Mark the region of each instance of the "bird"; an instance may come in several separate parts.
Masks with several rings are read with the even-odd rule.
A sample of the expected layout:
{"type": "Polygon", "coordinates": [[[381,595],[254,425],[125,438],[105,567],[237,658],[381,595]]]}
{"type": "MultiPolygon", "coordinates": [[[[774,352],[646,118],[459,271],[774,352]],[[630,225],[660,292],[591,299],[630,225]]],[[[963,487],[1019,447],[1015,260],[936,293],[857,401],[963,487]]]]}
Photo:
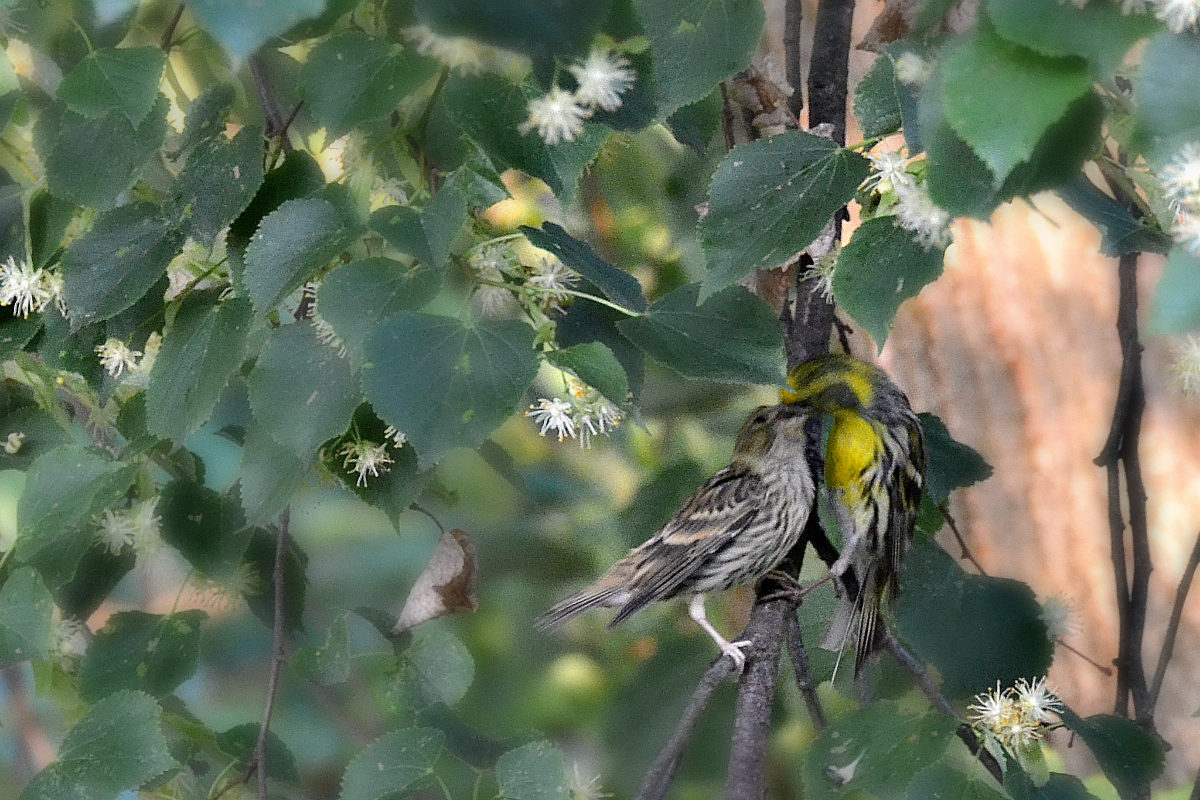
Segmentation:
{"type": "Polygon", "coordinates": [[[832,418],[823,451],[823,483],[842,536],[842,551],[828,571],[839,581],[852,566],[859,590],[844,626],[843,644],[857,618],[855,676],[860,675],[876,643],[876,629],[883,601],[893,602],[899,593],[902,565],[911,544],[925,484],[926,456],[922,427],[907,397],[882,369],[845,353],[825,353],[788,370],[788,388],[781,391],[780,403],[802,407],[811,415],[826,414],[832,418]]]}
{"type": "Polygon", "coordinates": [[[747,641],[728,642],[706,619],[705,595],[757,581],[777,566],[801,536],[814,503],[815,485],[805,454],[807,414],[801,406],[759,406],[749,416],[737,435],[731,462],[704,482],[661,529],[618,561],[592,584],[548,609],[535,623],[540,630],[551,630],[581,614],[600,607],[618,608],[608,627],[613,628],[652,603],[679,597],[689,597],[688,614],[714,641],[740,674],[745,665],[747,641]]]}

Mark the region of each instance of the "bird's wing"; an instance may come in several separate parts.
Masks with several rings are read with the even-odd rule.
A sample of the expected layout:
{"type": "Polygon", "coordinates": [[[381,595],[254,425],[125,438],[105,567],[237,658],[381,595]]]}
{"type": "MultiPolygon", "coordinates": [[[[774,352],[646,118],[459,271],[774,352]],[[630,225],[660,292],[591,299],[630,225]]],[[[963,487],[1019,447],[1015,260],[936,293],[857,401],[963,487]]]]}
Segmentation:
{"type": "Polygon", "coordinates": [[[741,465],[732,465],[721,470],[706,481],[663,528],[650,539],[626,557],[632,561],[633,571],[630,581],[631,596],[611,622],[614,626],[650,603],[676,596],[691,576],[753,523],[760,513],[760,503],[764,488],[762,479],[741,465]]]}

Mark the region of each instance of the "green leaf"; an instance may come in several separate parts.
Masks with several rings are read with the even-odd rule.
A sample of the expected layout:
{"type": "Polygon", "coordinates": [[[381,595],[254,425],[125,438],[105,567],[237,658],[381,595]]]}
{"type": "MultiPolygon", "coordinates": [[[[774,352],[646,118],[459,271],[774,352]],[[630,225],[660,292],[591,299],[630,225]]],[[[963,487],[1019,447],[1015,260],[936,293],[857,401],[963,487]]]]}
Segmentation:
{"type": "Polygon", "coordinates": [[[996,790],[982,777],[961,772],[945,763],[939,761],[933,763],[918,773],[908,788],[907,800],[1005,800],[1006,795],[996,790]]]}
{"type": "Polygon", "coordinates": [[[396,53],[386,41],[371,38],[355,30],[338,34],[318,45],[309,55],[300,72],[299,90],[308,110],[327,130],[329,139],[340,137],[357,125],[386,117],[393,112],[403,99],[436,74],[437,62],[419,57],[408,51],[396,53]]]}
{"type": "Polygon", "coordinates": [[[680,3],[673,0],[634,0],[634,7],[651,42],[656,82],[656,96],[660,117],[667,117],[681,107],[699,100],[709,94],[714,85],[746,67],[750,62],[758,45],[765,18],[762,5],[754,0],[712,0],[702,3],[680,3]]]}
{"type": "MultiPolygon", "coordinates": [[[[259,723],[243,723],[216,734],[215,743],[220,750],[235,759],[234,763],[237,771],[244,771],[254,758],[260,727],[259,723]]],[[[269,731],[266,750],[267,772],[269,778],[298,784],[300,779],[298,769],[294,755],[274,731],[269,731]]]]}
{"type": "Polygon", "coordinates": [[[223,135],[229,113],[237,98],[237,91],[230,83],[215,83],[207,88],[189,104],[186,110],[185,127],[178,147],[181,152],[186,151],[202,141],[223,135]]]}
{"type": "Polygon", "coordinates": [[[168,263],[178,254],[184,238],[173,221],[165,217],[157,207],[149,204],[132,204],[114,209],[99,216],[91,230],[70,245],[63,257],[64,294],[73,329],[112,317],[136,303],[165,273],[168,263]]]}
{"type": "Polygon", "coordinates": [[[547,355],[547,360],[556,367],[570,370],[581,380],[594,388],[613,404],[623,404],[629,393],[629,381],[625,371],[610,348],[600,342],[592,342],[564,349],[551,351],[547,355]]]}
{"type": "Polygon", "coordinates": [[[245,59],[271,38],[287,30],[300,21],[318,16],[325,8],[326,0],[193,0],[187,5],[199,23],[237,60],[245,59]]]}
{"type": "Polygon", "coordinates": [[[140,124],[153,107],[159,95],[159,86],[166,61],[166,54],[155,46],[118,49],[108,48],[94,51],[86,56],[64,77],[57,90],[57,96],[75,113],[91,118],[101,117],[110,111],[118,111],[134,126],[140,124]]]}
{"type": "Polygon", "coordinates": [[[25,567],[14,570],[5,580],[0,590],[0,666],[7,666],[26,660],[36,660],[45,656],[50,646],[53,605],[53,599],[38,574],[31,568],[25,567]]]}
{"type": "Polygon", "coordinates": [[[1147,790],[1151,782],[1163,773],[1165,757],[1161,740],[1129,719],[1103,714],[1081,718],[1068,708],[1061,715],[1066,727],[1078,734],[1092,752],[1104,773],[1122,798],[1135,797],[1147,790]]]}
{"type": "Polygon", "coordinates": [[[940,249],[927,249],[915,241],[911,232],[897,225],[893,217],[881,217],[866,221],[856,230],[849,244],[840,253],[833,280],[833,291],[837,303],[873,337],[878,348],[882,349],[898,308],[906,299],[916,296],[926,284],[933,282],[941,275],[944,251],[940,249]]]}
{"type": "Polygon", "coordinates": [[[317,294],[317,305],[319,316],[330,325],[344,344],[351,358],[360,361],[365,341],[386,318],[401,310],[416,310],[430,301],[441,286],[440,274],[421,266],[409,268],[392,259],[377,257],[355,261],[335,269],[323,281],[317,294]]]}
{"type": "Polygon", "coordinates": [[[1052,657],[1052,647],[1033,592],[1026,584],[1011,580],[967,574],[933,541],[918,540],[908,557],[902,574],[901,591],[895,610],[898,634],[909,644],[920,659],[935,666],[942,676],[944,692],[952,699],[968,698],[999,683],[1010,687],[1017,679],[1045,675],[1052,657]]]}
{"type": "Polygon", "coordinates": [[[88,713],[66,736],[55,761],[34,779],[21,795],[21,800],[97,800],[114,797],[124,791],[132,791],[178,765],[169,753],[167,742],[161,730],[161,709],[151,696],[137,691],[121,691],[97,702],[88,713]]]}
{"type": "Polygon", "coordinates": [[[198,664],[201,629],[207,614],[199,610],[188,610],[164,616],[135,611],[119,612],[112,615],[90,644],[80,666],[79,687],[81,697],[87,701],[94,701],[124,689],[139,690],[156,697],[168,695],[195,673],[198,664]]]}
{"type": "Polygon", "coordinates": [[[248,524],[259,525],[267,523],[288,504],[313,463],[313,453],[307,458],[298,457],[293,450],[277,442],[261,425],[252,424],[245,434],[242,457],[237,474],[241,484],[241,497],[248,524]]]}
{"type": "Polygon", "coordinates": [[[1150,40],[1141,61],[1135,92],[1138,125],[1148,144],[1147,156],[1153,165],[1160,166],[1170,159],[1183,145],[1200,140],[1200,97],[1188,80],[1181,80],[1181,76],[1197,74],[1200,69],[1200,37],[1192,35],[1177,35],[1164,31],[1150,40]]]}
{"type": "Polygon", "coordinates": [[[92,536],[80,533],[80,528],[91,524],[93,516],[113,504],[125,493],[132,481],[137,467],[114,461],[96,452],[74,445],[65,445],[51,450],[36,460],[30,469],[17,509],[18,535],[15,546],[15,554],[19,560],[36,568],[51,590],[70,579],[92,536]]]}
{"type": "MultiPolygon", "coordinates": [[[[249,571],[249,582],[253,591],[244,593],[244,597],[251,611],[268,630],[272,629],[274,617],[274,593],[273,576],[276,546],[276,535],[274,531],[255,528],[244,558],[244,562],[249,571]]],[[[303,615],[307,594],[308,582],[307,573],[308,557],[293,537],[288,537],[283,562],[284,630],[288,636],[303,629],[303,615]]]]}
{"type": "Polygon", "coordinates": [[[297,458],[307,461],[321,443],[345,432],[351,415],[361,400],[360,392],[348,358],[339,355],[336,349],[319,341],[311,324],[297,323],[276,328],[272,331],[247,380],[250,404],[258,424],[278,443],[290,449],[297,458]]]}
{"type": "Polygon", "coordinates": [[[286,156],[281,164],[265,174],[261,187],[247,208],[232,224],[227,235],[227,245],[231,251],[240,252],[245,250],[261,221],[286,201],[307,196],[321,191],[326,185],[323,172],[311,155],[301,150],[294,150],[286,156]]]}
{"type": "Polygon", "coordinates": [[[1138,41],[1149,36],[1159,29],[1159,23],[1149,14],[1124,14],[1119,6],[1110,4],[1091,4],[1081,7],[1070,4],[1045,3],[1040,0],[986,0],[987,12],[998,34],[1011,42],[1030,48],[1046,56],[1080,56],[1088,60],[1097,80],[1107,80],[1119,66],[1128,50],[1138,41]]]}
{"type": "Polygon", "coordinates": [[[1074,179],[1058,187],[1055,192],[1075,211],[1091,221],[1102,234],[1100,251],[1104,256],[1115,257],[1128,253],[1141,252],[1168,253],[1172,244],[1171,238],[1167,234],[1142,224],[1120,203],[1101,190],[1082,174],[1074,179]]]}
{"type": "Polygon", "coordinates": [[[402,253],[412,257],[429,269],[433,269],[438,263],[429,246],[429,242],[422,224],[422,214],[414,208],[396,205],[383,207],[372,213],[369,220],[369,227],[380,234],[390,246],[402,253]]]}
{"type": "Polygon", "coordinates": [[[449,259],[452,244],[461,231],[468,218],[468,205],[467,196],[463,186],[466,181],[467,171],[460,170],[450,177],[439,189],[422,210],[420,214],[421,227],[425,235],[431,260],[426,266],[441,270],[449,259]]]}
{"type": "Polygon", "coordinates": [[[466,693],[474,678],[474,662],[468,650],[458,638],[447,632],[438,629],[422,628],[415,632],[412,644],[405,653],[405,661],[412,670],[422,696],[429,703],[441,702],[448,706],[455,706],[466,693]]]}
{"type": "Polygon", "coordinates": [[[1004,786],[1014,800],[1097,800],[1075,776],[1059,773],[1051,773],[1047,782],[1041,786],[1035,785],[1026,774],[1010,761],[1005,773],[1004,786]]]}
{"type": "Polygon", "coordinates": [[[261,132],[253,128],[243,128],[231,142],[221,135],[204,140],[193,149],[183,170],[175,184],[175,192],[171,200],[172,218],[180,221],[197,241],[210,246],[220,232],[245,210],[263,182],[263,148],[261,132]]]}
{"type": "MultiPolygon", "coordinates": [[[[0,361],[10,360],[28,344],[39,331],[42,325],[40,318],[36,314],[32,317],[26,318],[11,316],[0,319],[0,361]]],[[[3,463],[5,454],[0,454],[0,463],[3,463]]]]}
{"type": "Polygon", "coordinates": [[[339,800],[389,800],[415,784],[433,774],[433,767],[442,751],[445,735],[440,730],[429,728],[404,728],[381,736],[359,753],[349,764],[343,777],[339,800]]]}
{"type": "Polygon", "coordinates": [[[896,80],[892,58],[885,54],[877,58],[871,68],[855,88],[854,101],[854,112],[859,121],[864,137],[869,138],[881,136],[898,131],[903,123],[900,98],[902,93],[912,94],[912,89],[896,80]]]}
{"type": "Polygon", "coordinates": [[[922,413],[917,415],[923,431],[928,464],[926,479],[927,492],[937,505],[943,503],[954,489],[969,487],[992,476],[992,468],[980,454],[972,448],[954,439],[940,418],[930,413],[922,413]]]}
{"type": "Polygon", "coordinates": [[[805,755],[802,767],[804,795],[807,800],[853,796],[860,792],[882,797],[897,796],[917,773],[938,759],[950,741],[954,740],[955,721],[935,713],[911,714],[894,702],[879,701],[863,709],[852,711],[836,719],[812,744],[805,755]]]}
{"type": "Polygon", "coordinates": [[[551,743],[544,741],[536,741],[509,751],[500,756],[495,765],[496,779],[499,785],[499,796],[505,800],[566,800],[571,796],[567,788],[565,759],[561,751],[551,743]]]}
{"type": "Polygon", "coordinates": [[[589,126],[577,140],[547,147],[535,132],[524,134],[518,129],[528,117],[526,92],[519,86],[497,75],[462,76],[457,74],[450,77],[443,91],[443,99],[451,116],[488,156],[497,170],[515,168],[542,179],[556,194],[571,193],[584,165],[593,159],[609,133],[607,127],[589,126]]]}
{"type": "Polygon", "coordinates": [[[550,222],[544,222],[541,230],[522,225],[520,230],[531,243],[554,254],[567,266],[580,274],[598,288],[608,299],[630,310],[640,312],[647,308],[647,303],[640,284],[635,277],[600,258],[588,244],[571,236],[562,227],[550,222]]]}
{"type": "Polygon", "coordinates": [[[22,96],[18,79],[11,62],[6,53],[0,53],[0,133],[6,128],[22,96]]]}
{"type": "Polygon", "coordinates": [[[213,306],[211,297],[197,296],[193,302],[185,302],[164,336],[162,346],[151,373],[146,394],[147,427],[154,435],[179,441],[208,420],[227,381],[241,364],[245,354],[247,336],[251,327],[252,311],[249,302],[243,298],[232,298],[213,306]]]}
{"type": "Polygon", "coordinates": [[[641,350],[685,377],[706,379],[729,383],[760,383],[780,385],[784,377],[783,343],[778,320],[765,303],[740,286],[724,289],[697,306],[700,289],[699,284],[691,284],[674,291],[655,302],[644,315],[617,323],[618,329],[641,350]]]}
{"type": "Polygon", "coordinates": [[[332,204],[321,199],[298,199],[285,202],[263,219],[245,252],[245,281],[250,297],[259,313],[268,313],[337,255],[350,240],[350,232],[344,228],[340,217],[332,204]]]}
{"type": "Polygon", "coordinates": [[[789,260],[815,240],[834,214],[853,197],[858,186],[869,174],[868,160],[826,139],[795,130],[737,147],[725,156],[714,174],[709,191],[709,212],[699,223],[701,242],[708,260],[709,271],[704,280],[704,298],[732,284],[755,268],[772,268],[789,260]]]}
{"type": "Polygon", "coordinates": [[[1052,58],[1008,42],[980,27],[948,47],[942,70],[945,94],[944,104],[946,121],[978,155],[1000,182],[1017,166],[1030,159],[1046,131],[1065,114],[1074,101],[1089,92],[1093,80],[1084,62],[1076,58],[1052,58]]]}
{"type": "Polygon", "coordinates": [[[422,465],[432,464],[456,446],[476,447],[519,406],[522,396],[537,371],[537,360],[533,352],[533,330],[516,320],[480,321],[467,326],[457,319],[403,311],[386,320],[366,342],[363,382],[366,394],[378,414],[389,424],[406,434],[420,455],[422,465]]]}
{"type": "Polygon", "coordinates": [[[343,684],[350,676],[350,659],[347,626],[347,612],[336,616],[330,626],[325,643],[319,647],[309,646],[299,648],[291,660],[291,665],[300,675],[323,685],[343,684]]]}
{"type": "Polygon", "coordinates": [[[220,494],[200,484],[176,479],[163,487],[157,509],[161,520],[162,538],[179,552],[201,574],[218,580],[232,577],[247,547],[250,532],[246,527],[242,511],[235,498],[220,494]]]}
{"type": "Polygon", "coordinates": [[[601,342],[611,349],[627,374],[631,391],[635,397],[640,394],[645,372],[645,359],[641,351],[617,330],[617,324],[628,317],[613,309],[592,302],[575,302],[568,307],[565,314],[558,319],[556,328],[559,344],[565,348],[592,342],[601,342]]]}
{"type": "Polygon", "coordinates": [[[39,154],[44,160],[48,185],[52,193],[79,204],[101,209],[113,206],[118,196],[132,185],[146,163],[159,150],[166,133],[166,116],[168,101],[160,95],[149,114],[135,127],[120,111],[115,110],[93,120],[74,113],[63,104],[54,104],[41,115],[35,128],[35,143],[39,154]]]}
{"type": "Polygon", "coordinates": [[[1200,259],[1179,246],[1171,251],[1154,294],[1147,327],[1149,333],[1161,335],[1177,334],[1200,328],[1200,259]]]}
{"type": "Polygon", "coordinates": [[[595,0],[587,3],[535,0],[416,0],[414,7],[419,20],[441,34],[464,36],[480,40],[503,48],[525,53],[537,60],[585,53],[607,15],[611,0],[595,0]]]}

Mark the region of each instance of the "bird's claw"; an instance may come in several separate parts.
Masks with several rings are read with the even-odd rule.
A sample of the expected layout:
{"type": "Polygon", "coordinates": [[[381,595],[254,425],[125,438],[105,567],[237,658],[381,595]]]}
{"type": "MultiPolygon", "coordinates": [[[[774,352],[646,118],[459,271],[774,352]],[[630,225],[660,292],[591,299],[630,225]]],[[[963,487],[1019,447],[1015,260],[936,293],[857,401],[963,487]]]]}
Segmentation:
{"type": "Polygon", "coordinates": [[[752,645],[752,641],[748,640],[740,640],[726,643],[721,647],[723,655],[727,656],[732,660],[736,673],[740,675],[743,672],[747,656],[742,649],[752,645]]]}

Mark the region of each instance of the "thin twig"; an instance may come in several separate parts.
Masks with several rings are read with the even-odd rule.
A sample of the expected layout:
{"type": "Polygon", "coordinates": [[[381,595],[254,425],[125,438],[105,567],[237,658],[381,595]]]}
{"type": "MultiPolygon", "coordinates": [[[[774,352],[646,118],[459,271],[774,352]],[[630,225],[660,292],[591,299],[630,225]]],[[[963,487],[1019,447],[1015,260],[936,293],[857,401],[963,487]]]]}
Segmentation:
{"type": "Polygon", "coordinates": [[[634,800],[660,800],[666,795],[684,751],[705,709],[716,689],[734,669],[732,660],[721,655],[707,669],[689,700],[670,738],[649,769],[634,800]]]}
{"type": "Polygon", "coordinates": [[[978,570],[979,574],[986,576],[988,574],[970,550],[967,545],[964,538],[961,533],[953,516],[949,512],[947,503],[938,504],[938,508],[960,547],[962,558],[966,559],[978,570]]]}
{"type": "Polygon", "coordinates": [[[1200,564],[1200,533],[1197,538],[1176,591],[1174,602],[1150,689],[1149,701],[1152,708],[1156,706],[1181,622],[1184,606],[1195,574],[1200,564]]]}
{"type": "Polygon", "coordinates": [[[1070,644],[1060,637],[1056,643],[1082,659],[1106,676],[1112,676],[1113,670],[1109,667],[1102,664],[1070,644]]]}
{"type": "Polygon", "coordinates": [[[285,555],[289,540],[290,507],[285,507],[281,513],[276,533],[275,552],[272,576],[273,601],[272,649],[268,676],[265,705],[254,752],[254,766],[257,773],[259,800],[267,800],[267,777],[268,767],[267,756],[270,727],[281,669],[285,659],[285,555]]]}
{"type": "Polygon", "coordinates": [[[970,751],[999,783],[1003,783],[1003,771],[994,756],[981,745],[973,729],[961,719],[921,662],[904,647],[886,625],[881,625],[881,639],[884,647],[909,674],[931,703],[938,711],[958,721],[956,733],[970,751]]]}
{"type": "Polygon", "coordinates": [[[171,17],[160,41],[160,49],[168,53],[174,45],[174,34],[186,7],[186,3],[180,2],[171,17]]]}
{"type": "Polygon", "coordinates": [[[207,800],[217,800],[235,787],[246,784],[254,774],[256,766],[256,762],[252,759],[239,777],[230,780],[219,790],[207,800]]]}
{"type": "Polygon", "coordinates": [[[292,148],[286,134],[286,126],[274,92],[271,87],[261,58],[256,55],[249,58],[249,67],[253,81],[259,96],[266,123],[266,134],[268,138],[279,137],[280,145],[284,152],[290,152],[292,148]]]}
{"type": "Polygon", "coordinates": [[[445,534],[445,528],[434,514],[416,502],[412,502],[409,507],[409,509],[423,514],[432,520],[439,529],[440,533],[445,534]]]}
{"type": "Polygon", "coordinates": [[[786,620],[785,639],[799,691],[804,700],[814,728],[818,732],[824,730],[828,725],[827,718],[817,692],[807,652],[803,640],[799,623],[795,614],[790,614],[786,620]]]}

